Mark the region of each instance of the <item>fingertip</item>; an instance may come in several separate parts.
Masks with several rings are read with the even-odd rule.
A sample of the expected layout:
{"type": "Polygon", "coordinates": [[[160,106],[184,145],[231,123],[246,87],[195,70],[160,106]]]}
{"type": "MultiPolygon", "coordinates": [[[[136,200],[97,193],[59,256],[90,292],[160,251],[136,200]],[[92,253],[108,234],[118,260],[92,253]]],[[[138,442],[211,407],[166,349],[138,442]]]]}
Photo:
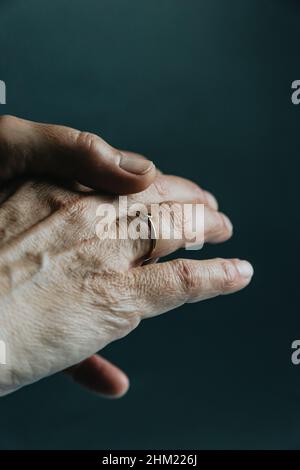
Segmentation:
{"type": "Polygon", "coordinates": [[[226,295],[233,294],[245,288],[251,281],[253,274],[253,268],[251,264],[245,260],[233,259],[216,258],[211,260],[199,261],[194,264],[195,274],[193,285],[198,285],[198,289],[194,289],[192,290],[189,302],[197,302],[200,300],[208,299],[220,295],[226,295]]]}
{"type": "Polygon", "coordinates": [[[231,221],[227,215],[223,213],[220,213],[223,219],[225,227],[226,227],[226,233],[227,239],[231,238],[231,237],[233,233],[233,225],[231,221]]]}
{"type": "Polygon", "coordinates": [[[123,170],[132,174],[141,176],[146,174],[151,170],[154,165],[153,162],[137,154],[131,153],[120,152],[120,156],[119,167],[123,170]]]}
{"type": "Polygon", "coordinates": [[[157,170],[154,163],[143,155],[128,151],[121,150],[120,153],[119,166],[121,170],[122,179],[121,183],[121,187],[118,188],[118,194],[138,193],[148,188],[154,181],[157,175],[157,170]]]}
{"type": "Polygon", "coordinates": [[[89,150],[83,160],[79,154],[78,165],[78,178],[80,182],[97,190],[107,191],[112,194],[116,194],[121,195],[137,193],[142,191],[152,184],[156,176],[156,169],[153,162],[140,155],[115,149],[101,139],[93,136],[94,141],[93,145],[86,146],[89,150]]]}
{"type": "Polygon", "coordinates": [[[105,397],[113,399],[119,399],[125,396],[125,395],[128,391],[130,387],[130,383],[129,379],[126,374],[122,372],[118,378],[118,382],[116,381],[110,393],[104,394],[101,395],[105,397]]]}
{"type": "MultiPolygon", "coordinates": [[[[249,285],[252,279],[254,272],[253,266],[248,261],[244,260],[236,259],[231,259],[233,260],[228,260],[231,264],[233,266],[233,270],[229,265],[225,271],[227,275],[227,280],[228,282],[224,285],[226,286],[224,294],[229,294],[237,292],[243,289],[249,285]],[[234,270],[237,272],[237,276],[233,271],[234,270]]],[[[227,261],[224,262],[227,264],[227,261]]]]}
{"type": "Polygon", "coordinates": [[[157,175],[157,171],[155,166],[153,162],[150,162],[149,169],[143,174],[135,174],[129,173],[123,170],[121,175],[118,178],[118,185],[116,191],[117,194],[121,195],[128,194],[132,194],[141,192],[148,188],[154,181],[157,175]]]}
{"type": "Polygon", "coordinates": [[[205,196],[207,202],[210,207],[215,210],[218,210],[219,205],[218,204],[217,200],[213,194],[208,191],[204,190],[203,191],[203,192],[205,196]]]}
{"type": "Polygon", "coordinates": [[[228,240],[232,237],[233,233],[233,226],[228,216],[223,213],[215,211],[210,208],[206,208],[205,213],[205,241],[214,244],[224,242],[228,240]]]}
{"type": "Polygon", "coordinates": [[[70,368],[66,371],[72,378],[76,382],[90,391],[96,393],[97,395],[109,398],[120,398],[125,395],[129,388],[129,380],[126,374],[116,366],[111,363],[102,357],[97,355],[93,355],[82,362],[70,368]]]}
{"type": "Polygon", "coordinates": [[[239,259],[235,260],[235,262],[236,266],[238,270],[238,271],[242,278],[251,280],[252,276],[253,278],[254,271],[253,267],[251,263],[245,260],[242,260],[239,259]]]}

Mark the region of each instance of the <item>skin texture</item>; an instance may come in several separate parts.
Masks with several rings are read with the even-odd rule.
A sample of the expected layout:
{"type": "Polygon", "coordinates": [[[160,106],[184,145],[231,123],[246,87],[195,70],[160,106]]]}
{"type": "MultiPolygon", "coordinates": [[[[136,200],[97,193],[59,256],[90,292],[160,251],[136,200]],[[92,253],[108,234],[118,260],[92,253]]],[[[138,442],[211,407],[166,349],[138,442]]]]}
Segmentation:
{"type": "MultiPolygon", "coordinates": [[[[154,165],[143,156],[132,152],[121,151],[111,146],[97,135],[63,126],[37,123],[4,114],[0,119],[0,185],[20,175],[33,176],[52,176],[57,179],[65,182],[84,182],[91,188],[118,194],[133,193],[141,191],[149,186],[153,181],[157,173],[154,165]]],[[[99,356],[94,356],[69,369],[65,372],[82,385],[106,396],[116,397],[125,393],[129,385],[127,376],[115,366],[99,356]]],[[[9,190],[14,191],[14,183],[9,190]]],[[[7,192],[2,196],[7,198],[7,192]]]]}
{"type": "MultiPolygon", "coordinates": [[[[97,220],[96,213],[98,205],[109,201],[114,204],[118,204],[118,198],[88,191],[70,191],[48,183],[29,181],[7,191],[8,196],[2,195],[3,201],[0,210],[0,267],[1,279],[0,294],[1,334],[7,345],[8,365],[1,369],[0,393],[5,394],[41,378],[77,364],[108,344],[128,334],[144,319],[169,311],[187,302],[193,302],[236,291],[248,284],[252,274],[251,266],[244,262],[217,259],[205,261],[179,260],[153,265],[142,266],[143,257],[149,252],[149,240],[99,240],[95,229],[97,220]]],[[[175,177],[161,175],[148,189],[128,199],[148,204],[158,201],[162,203],[169,201],[177,186],[181,186],[181,203],[185,200],[201,202],[201,191],[191,182],[175,177]],[[160,191],[163,183],[165,192],[160,191]]],[[[231,225],[225,216],[207,206],[206,211],[205,238],[207,242],[224,241],[231,236],[231,225]]],[[[184,240],[176,241],[179,246],[169,248],[166,240],[158,243],[155,255],[162,256],[183,244],[184,240]]]]}
{"type": "MultiPolygon", "coordinates": [[[[130,194],[128,203],[161,204],[166,222],[168,213],[174,200],[178,203],[192,202],[205,204],[205,241],[215,243],[227,240],[233,231],[228,218],[217,211],[218,207],[215,197],[189,181],[177,177],[162,175],[144,156],[115,149],[96,135],[64,127],[34,123],[10,116],[1,116],[0,121],[0,269],[1,274],[0,293],[0,334],[7,344],[7,365],[0,368],[0,394],[4,395],[50,374],[63,370],[77,382],[102,395],[116,397],[123,395],[129,387],[128,378],[120,369],[94,353],[109,343],[129,333],[142,319],[166,312],[186,302],[192,302],[241,289],[249,283],[253,272],[249,263],[236,260],[221,260],[195,261],[181,260],[155,265],[141,266],[150,248],[150,240],[100,240],[96,235],[96,208],[105,201],[118,205],[118,198],[107,194],[130,194]],[[64,186],[50,182],[46,177],[64,181],[64,186]],[[20,180],[20,175],[27,178],[20,180]]],[[[174,251],[184,244],[185,240],[159,240],[153,256],[163,256],[174,251]]],[[[184,223],[175,213],[172,219],[177,228],[184,223]]]]}

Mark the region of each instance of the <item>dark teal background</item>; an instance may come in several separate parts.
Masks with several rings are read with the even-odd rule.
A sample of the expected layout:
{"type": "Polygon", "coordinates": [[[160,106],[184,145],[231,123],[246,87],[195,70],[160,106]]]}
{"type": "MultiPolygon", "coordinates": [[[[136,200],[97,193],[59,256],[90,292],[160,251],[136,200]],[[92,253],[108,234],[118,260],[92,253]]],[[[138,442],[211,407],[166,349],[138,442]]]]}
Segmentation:
{"type": "Polygon", "coordinates": [[[195,448],[199,449],[232,448],[300,448],[300,369],[290,363],[291,342],[300,337],[299,286],[299,209],[300,107],[291,104],[291,82],[300,78],[299,38],[300,28],[300,4],[295,0],[27,0],[1,0],[0,5],[0,78],[7,83],[7,106],[0,106],[0,112],[19,115],[33,120],[60,123],[98,133],[114,145],[143,152],[155,161],[164,171],[188,176],[216,194],[223,210],[232,217],[236,233],[230,242],[191,254],[197,258],[220,256],[247,258],[254,264],[255,274],[251,287],[237,294],[183,307],[162,317],[146,321],[128,337],[106,348],[104,354],[127,371],[131,379],[131,390],[121,401],[106,401],[89,394],[60,375],[47,379],[0,400],[0,449],[62,448],[109,449],[120,448],[195,448]]]}

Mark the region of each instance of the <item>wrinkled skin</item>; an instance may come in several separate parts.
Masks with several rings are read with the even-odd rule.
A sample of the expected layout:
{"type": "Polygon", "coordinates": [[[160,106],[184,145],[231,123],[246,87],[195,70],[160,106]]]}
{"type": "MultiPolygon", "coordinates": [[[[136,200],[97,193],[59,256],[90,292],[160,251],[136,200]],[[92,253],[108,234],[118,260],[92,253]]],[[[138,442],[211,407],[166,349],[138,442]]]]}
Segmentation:
{"type": "MultiPolygon", "coordinates": [[[[141,320],[173,309],[186,302],[194,302],[221,294],[234,292],[246,286],[250,281],[252,274],[251,266],[246,261],[217,259],[204,261],[181,260],[143,266],[143,259],[149,251],[151,242],[147,240],[100,240],[96,234],[96,210],[100,203],[107,202],[117,204],[117,197],[104,195],[81,189],[75,191],[39,181],[13,183],[2,191],[0,211],[0,309],[1,313],[0,338],[6,342],[7,352],[7,366],[0,366],[0,394],[3,395],[84,360],[113,341],[126,335],[136,328],[141,320]]],[[[177,202],[199,202],[205,204],[205,242],[223,242],[231,236],[232,228],[228,219],[217,210],[216,201],[194,184],[181,178],[159,175],[154,183],[143,192],[130,196],[130,201],[148,204],[170,202],[175,193],[177,202]]],[[[184,240],[170,241],[158,241],[155,256],[163,256],[182,246],[184,240]]]]}

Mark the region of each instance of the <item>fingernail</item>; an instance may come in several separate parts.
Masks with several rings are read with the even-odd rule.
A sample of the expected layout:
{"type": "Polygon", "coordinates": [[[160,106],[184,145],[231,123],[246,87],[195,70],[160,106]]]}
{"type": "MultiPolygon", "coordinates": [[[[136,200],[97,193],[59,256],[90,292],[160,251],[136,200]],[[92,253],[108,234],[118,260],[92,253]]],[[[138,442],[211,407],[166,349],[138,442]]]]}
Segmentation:
{"type": "Polygon", "coordinates": [[[121,154],[121,159],[119,163],[120,168],[130,173],[132,173],[138,175],[142,175],[147,173],[154,166],[153,162],[142,158],[135,155],[127,155],[121,154]]]}
{"type": "Polygon", "coordinates": [[[217,210],[218,208],[218,203],[215,197],[209,192],[205,190],[206,191],[204,191],[207,202],[213,209],[217,210]]]}
{"type": "Polygon", "coordinates": [[[249,278],[253,276],[254,271],[252,266],[248,261],[240,260],[236,262],[236,266],[240,274],[243,278],[249,278]]]}

